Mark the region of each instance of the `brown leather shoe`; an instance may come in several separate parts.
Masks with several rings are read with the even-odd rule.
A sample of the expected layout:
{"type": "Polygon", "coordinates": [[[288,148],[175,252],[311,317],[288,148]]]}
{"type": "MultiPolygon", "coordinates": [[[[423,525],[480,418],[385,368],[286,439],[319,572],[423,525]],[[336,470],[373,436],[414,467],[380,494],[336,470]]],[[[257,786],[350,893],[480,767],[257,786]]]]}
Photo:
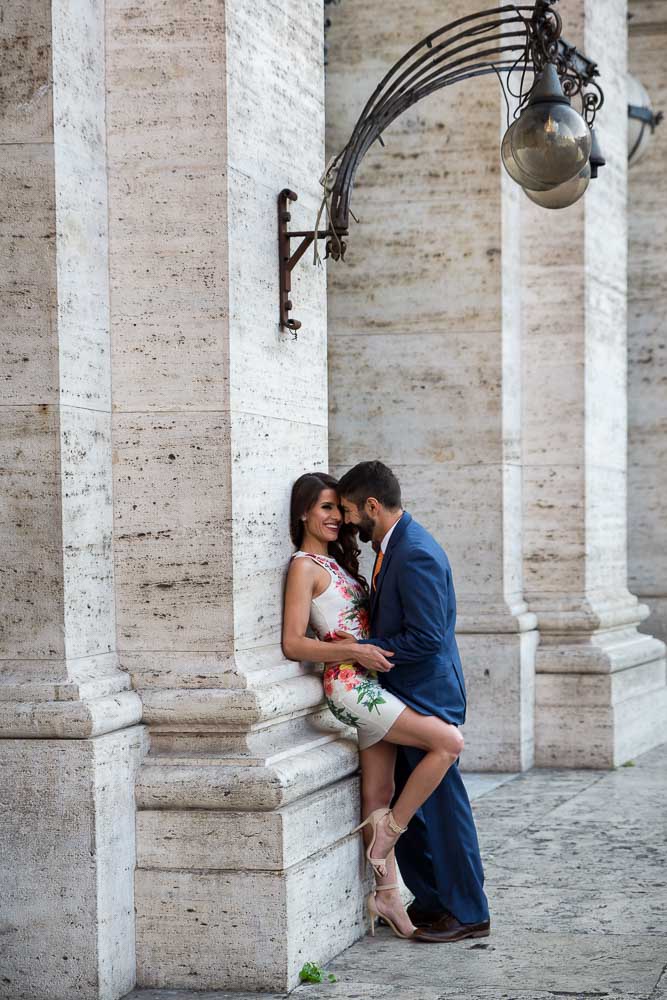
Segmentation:
{"type": "Polygon", "coordinates": [[[407,908],[407,914],[412,922],[417,927],[430,927],[448,915],[448,911],[428,911],[421,908],[413,901],[407,908]]]}
{"type": "Polygon", "coordinates": [[[445,943],[457,941],[467,938],[478,938],[490,936],[490,921],[473,924],[461,924],[451,913],[446,915],[428,927],[419,927],[413,934],[413,940],[431,943],[445,943]]]}

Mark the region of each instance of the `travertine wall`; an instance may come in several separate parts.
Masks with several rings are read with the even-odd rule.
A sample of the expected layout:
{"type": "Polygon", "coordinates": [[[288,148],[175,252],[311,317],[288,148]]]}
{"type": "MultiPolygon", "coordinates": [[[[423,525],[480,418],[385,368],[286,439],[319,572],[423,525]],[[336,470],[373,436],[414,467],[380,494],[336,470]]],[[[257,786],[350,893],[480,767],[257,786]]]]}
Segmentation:
{"type": "MultiPolygon", "coordinates": [[[[402,115],[384,134],[386,149],[377,145],[366,155],[357,177],[352,205],[362,224],[352,226],[346,263],[329,266],[330,449],[332,465],[341,470],[362,459],[378,457],[392,466],[402,483],[405,505],[441,542],[452,561],[459,605],[458,631],[469,694],[465,767],[512,771],[530,766],[533,760],[533,660],[537,636],[522,597],[521,534],[521,423],[518,190],[500,169],[499,146],[506,125],[505,106],[497,79],[489,77],[439,92],[402,115]]],[[[410,4],[369,2],[330,8],[327,80],[328,155],[344,145],[364,102],[384,73],[411,45],[445,22],[480,9],[472,0],[460,0],[443,8],[430,0],[410,4]]]]}
{"type": "Polygon", "coordinates": [[[323,161],[322,11],[319,2],[230,0],[225,4],[137,4],[111,0],[107,18],[111,313],[113,349],[116,565],[120,656],[141,695],[153,745],[137,782],[139,866],[136,883],[138,983],[147,986],[275,990],[294,986],[303,961],[324,961],[358,936],[363,920],[358,838],[347,837],[358,815],[357,748],[321,710],[322,684],[313,668],[284,660],[280,648],[282,586],[289,556],[288,503],[292,480],[304,470],[327,466],[326,315],[324,271],[302,265],[294,281],[295,313],[303,324],[297,341],[278,326],[277,194],[286,185],[300,194],[292,216],[299,229],[313,224],[323,161]]]}
{"type": "Polygon", "coordinates": [[[8,354],[3,389],[3,466],[7,471],[2,520],[6,557],[3,561],[3,718],[6,735],[72,735],[69,724],[78,725],[77,736],[116,728],[116,720],[101,717],[118,711],[105,695],[114,695],[136,719],[139,703],[135,694],[121,694],[130,684],[117,668],[113,590],[106,171],[105,156],[103,10],[101,5],[44,2],[9,5],[2,27],[7,49],[15,54],[16,89],[8,85],[3,106],[3,268],[0,276],[8,354]],[[29,714],[9,705],[18,701],[35,705],[29,714]],[[94,698],[96,703],[84,711],[79,704],[94,698]],[[21,42],[30,37],[28,55],[21,42]]]}
{"type": "Polygon", "coordinates": [[[323,159],[322,11],[319,3],[239,3],[219,7],[107,4],[91,4],[30,7],[16,2],[3,22],[9,51],[29,37],[35,75],[17,58],[17,93],[5,125],[6,268],[2,295],[15,347],[2,430],[13,483],[2,521],[10,542],[6,571],[2,720],[5,739],[0,749],[9,782],[6,870],[14,920],[4,994],[66,996],[117,997],[131,989],[136,977],[145,985],[271,989],[292,987],[304,960],[324,961],[359,935],[364,920],[359,838],[347,836],[358,819],[357,746],[321,708],[322,684],[314,668],[285,661],[279,645],[283,579],[290,551],[287,510],[291,482],[302,470],[327,464],[327,416],[324,272],[303,268],[293,283],[302,328],[298,341],[278,329],[276,197],[288,185],[301,195],[294,221],[314,219],[323,159]],[[28,889],[37,880],[43,901],[67,899],[65,918],[46,943],[38,929],[45,910],[25,907],[28,889]],[[136,780],[138,869],[133,900],[135,771],[146,749],[143,728],[128,728],[143,712],[152,734],[152,750],[136,780]],[[20,839],[10,806],[20,801],[26,815],[40,807],[42,820],[20,839]],[[53,863],[38,877],[40,845],[57,828],[53,863]],[[72,888],[64,883],[77,865],[91,829],[96,843],[72,888]],[[43,779],[23,787],[31,768],[43,779]]]}
{"type": "Polygon", "coordinates": [[[620,0],[601,5],[590,0],[563,0],[558,9],[567,25],[567,37],[598,62],[606,100],[597,122],[607,164],[582,201],[564,211],[548,213],[525,201],[522,213],[524,306],[524,518],[525,590],[528,606],[537,613],[541,638],[536,661],[536,762],[546,766],[610,766],[624,761],[661,740],[667,715],[664,645],[636,630],[647,612],[627,590],[626,531],[626,178],[627,172],[626,3],[620,0]]]}
{"type": "MultiPolygon", "coordinates": [[[[667,642],[667,486],[666,477],[667,389],[667,292],[665,282],[667,254],[667,235],[664,223],[664,207],[667,196],[667,172],[665,168],[667,145],[667,125],[663,122],[654,133],[647,153],[629,173],[628,224],[629,229],[628,372],[628,430],[629,576],[631,587],[652,611],[642,628],[667,642]]],[[[667,111],[667,11],[664,4],[646,0],[630,0],[629,70],[646,86],[655,110],[667,111]]]]}
{"type": "Polygon", "coordinates": [[[115,631],[112,531],[110,394],[103,4],[63,0],[17,3],[5,4],[0,24],[3,58],[3,98],[0,109],[0,245],[0,305],[5,353],[0,414],[0,442],[3,483],[0,513],[3,555],[0,571],[0,738],[3,915],[1,996],[62,997],[116,997],[132,987],[135,975],[133,885],[135,860],[133,775],[146,747],[139,698],[118,666],[115,631]]]}
{"type": "MultiPolygon", "coordinates": [[[[664,645],[636,629],[648,612],[627,589],[626,486],[626,4],[571,1],[559,5],[567,37],[599,62],[606,103],[598,123],[608,164],[583,201],[565,212],[551,213],[531,205],[498,171],[504,111],[495,79],[439,93],[403,115],[385,135],[388,148],[370,151],[359,172],[352,206],[363,224],[352,228],[347,264],[330,267],[330,373],[332,462],[340,469],[373,454],[388,460],[403,481],[407,505],[437,536],[451,555],[459,596],[459,635],[470,692],[466,766],[521,767],[532,763],[535,614],[542,638],[537,654],[535,740],[542,765],[610,766],[659,741],[667,715],[664,645]]],[[[342,146],[368,93],[406,46],[442,23],[442,13],[425,0],[408,11],[391,5],[332,8],[329,38],[328,105],[330,154],[342,146]]],[[[474,11],[474,3],[449,6],[448,19],[474,11]]],[[[656,452],[639,459],[643,469],[656,452]]]]}
{"type": "MultiPolygon", "coordinates": [[[[362,933],[364,883],[359,840],[348,835],[358,818],[357,745],[321,707],[321,683],[312,667],[285,661],[279,647],[283,578],[288,558],[287,509],[291,481],[306,468],[327,468],[327,425],[334,470],[375,454],[392,464],[403,481],[406,504],[449,550],[458,587],[460,637],[470,694],[466,765],[499,770],[530,766],[535,731],[539,764],[610,766],[664,737],[666,703],[664,646],[636,629],[644,612],[626,587],[624,2],[561,1],[568,36],[600,62],[608,107],[600,121],[608,166],[582,203],[557,217],[529,207],[499,168],[504,109],[495,78],[439,94],[401,118],[363,164],[352,205],[363,222],[351,232],[348,263],[331,267],[328,401],[325,275],[304,259],[294,272],[294,314],[304,323],[296,340],[278,329],[276,194],[287,185],[299,193],[292,217],[298,229],[314,223],[324,156],[322,8],[316,0],[137,3],[121,0],[9,0],[0,22],[6,84],[0,112],[0,296],[6,357],[0,401],[2,564],[0,568],[0,873],[5,921],[0,996],[115,1000],[135,985],[211,989],[289,989],[304,961],[325,961],[362,933]],[[533,719],[537,619],[537,719],[533,719]]],[[[630,315],[630,579],[656,608],[649,625],[662,635],[665,569],[661,546],[662,368],[661,131],[631,190],[630,315]]],[[[328,107],[331,151],[343,144],[362,103],[387,66],[445,17],[434,0],[373,2],[332,6],[328,107]]],[[[640,27],[659,24],[661,3],[632,0],[639,15],[631,60],[659,105],[666,102],[660,42],[640,27]]],[[[446,18],[472,11],[471,0],[456,0],[446,18]]]]}

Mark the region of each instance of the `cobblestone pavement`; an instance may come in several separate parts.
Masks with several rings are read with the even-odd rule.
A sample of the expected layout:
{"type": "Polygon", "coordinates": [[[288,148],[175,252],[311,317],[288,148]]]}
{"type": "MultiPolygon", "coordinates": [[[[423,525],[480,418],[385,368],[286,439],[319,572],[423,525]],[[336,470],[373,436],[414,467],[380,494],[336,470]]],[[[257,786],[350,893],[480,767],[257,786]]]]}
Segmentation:
{"type": "MultiPolygon", "coordinates": [[[[331,961],[326,971],[336,974],[336,984],[303,985],[290,995],[296,1000],[546,1000],[602,998],[609,1000],[667,1000],[667,744],[612,772],[535,770],[516,777],[468,776],[482,846],[492,917],[492,935],[487,939],[432,946],[399,940],[382,928],[374,940],[369,935],[331,961]]],[[[129,995],[132,1000],[277,1000],[279,995],[239,994],[141,990],[129,995]]]]}

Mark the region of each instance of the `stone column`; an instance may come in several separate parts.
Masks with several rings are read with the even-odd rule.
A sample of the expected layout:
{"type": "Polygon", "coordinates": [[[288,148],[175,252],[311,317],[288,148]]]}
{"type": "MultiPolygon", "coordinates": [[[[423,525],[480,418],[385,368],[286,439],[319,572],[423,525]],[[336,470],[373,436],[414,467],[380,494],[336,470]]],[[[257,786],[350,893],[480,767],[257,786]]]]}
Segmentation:
{"type": "Polygon", "coordinates": [[[327,467],[326,308],[324,273],[304,258],[293,277],[294,315],[304,323],[297,339],[279,329],[277,195],[286,186],[300,195],[292,213],[296,229],[314,225],[324,153],[322,8],[316,0],[176,2],[143,5],[113,0],[108,6],[111,314],[113,349],[116,567],[120,656],[143,700],[153,746],[138,779],[137,963],[140,986],[203,989],[284,990],[294,986],[304,961],[325,961],[361,934],[363,891],[360,839],[347,836],[358,818],[357,746],[322,708],[321,679],[313,667],[285,661],[280,650],[282,588],[291,548],[288,532],[288,501],[292,481],[304,470],[327,467]]]}
{"type": "MultiPolygon", "coordinates": [[[[651,614],[642,627],[667,641],[667,474],[665,434],[667,423],[667,345],[665,334],[667,303],[664,275],[667,258],[667,241],[661,220],[667,192],[665,157],[667,146],[667,124],[663,123],[654,133],[647,154],[629,173],[628,211],[629,241],[628,279],[628,339],[629,443],[628,468],[629,580],[633,589],[649,606],[651,614]]],[[[646,86],[655,110],[667,110],[667,12],[662,4],[633,0],[630,4],[629,69],[646,86]]]]}
{"type": "Polygon", "coordinates": [[[134,772],[145,749],[140,700],[118,665],[115,632],[112,530],[110,404],[103,5],[52,0],[8,0],[0,20],[3,61],[3,97],[0,110],[0,245],[0,294],[4,356],[0,426],[3,480],[0,516],[3,556],[0,571],[0,740],[2,932],[0,993],[3,997],[116,998],[134,986],[134,772]]]}
{"type": "Polygon", "coordinates": [[[599,63],[605,102],[598,124],[607,164],[582,201],[557,214],[523,203],[524,359],[524,523],[526,600],[538,617],[541,640],[536,663],[536,762],[543,766],[608,767],[626,761],[664,739],[667,705],[664,644],[636,630],[647,611],[627,589],[626,536],[626,127],[626,4],[621,0],[600,4],[590,0],[566,0],[558,6],[567,28],[567,38],[599,63]]]}
{"type": "MultiPolygon", "coordinates": [[[[458,599],[458,633],[469,695],[464,767],[518,771],[533,763],[533,725],[535,617],[527,612],[522,595],[521,536],[521,425],[518,191],[501,170],[499,148],[506,125],[505,106],[497,78],[488,76],[441,91],[404,113],[383,136],[387,147],[374,146],[361,165],[351,205],[361,224],[352,226],[346,262],[329,267],[330,444],[332,464],[342,471],[361,459],[380,458],[392,467],[402,483],[405,505],[440,541],[452,561],[458,599]]],[[[386,71],[411,45],[442,24],[480,8],[470,0],[444,5],[426,0],[407,5],[391,0],[329,7],[327,89],[328,155],[343,146],[365,101],[386,71]]]]}

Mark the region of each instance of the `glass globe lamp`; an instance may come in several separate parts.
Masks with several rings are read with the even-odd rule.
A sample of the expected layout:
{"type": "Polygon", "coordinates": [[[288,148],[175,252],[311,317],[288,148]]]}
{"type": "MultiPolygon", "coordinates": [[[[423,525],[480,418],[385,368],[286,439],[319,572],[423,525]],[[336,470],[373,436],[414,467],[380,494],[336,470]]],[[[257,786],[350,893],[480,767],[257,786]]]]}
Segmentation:
{"type": "Polygon", "coordinates": [[[628,112],[628,163],[632,168],[643,158],[651,144],[651,138],[656,126],[662,121],[664,115],[660,112],[653,114],[650,98],[642,83],[635,77],[629,74],[627,80],[628,112]]]}
{"type": "Polygon", "coordinates": [[[511,147],[511,134],[517,123],[515,120],[508,128],[503,138],[501,148],[501,158],[506,171],[513,180],[526,190],[543,191],[549,190],[553,185],[543,183],[531,177],[527,174],[519,167],[514,158],[511,147]]]}
{"type": "Polygon", "coordinates": [[[533,179],[550,186],[563,184],[578,175],[588,162],[591,148],[591,136],[589,128],[582,116],[572,107],[563,92],[555,66],[548,62],[537,82],[527,105],[512,129],[510,139],[512,156],[521,171],[533,179]]]}
{"type": "Polygon", "coordinates": [[[546,209],[558,209],[568,207],[580,199],[587,190],[591,177],[591,166],[588,162],[583,169],[573,178],[546,191],[540,191],[525,189],[525,193],[530,200],[546,209]]]}

